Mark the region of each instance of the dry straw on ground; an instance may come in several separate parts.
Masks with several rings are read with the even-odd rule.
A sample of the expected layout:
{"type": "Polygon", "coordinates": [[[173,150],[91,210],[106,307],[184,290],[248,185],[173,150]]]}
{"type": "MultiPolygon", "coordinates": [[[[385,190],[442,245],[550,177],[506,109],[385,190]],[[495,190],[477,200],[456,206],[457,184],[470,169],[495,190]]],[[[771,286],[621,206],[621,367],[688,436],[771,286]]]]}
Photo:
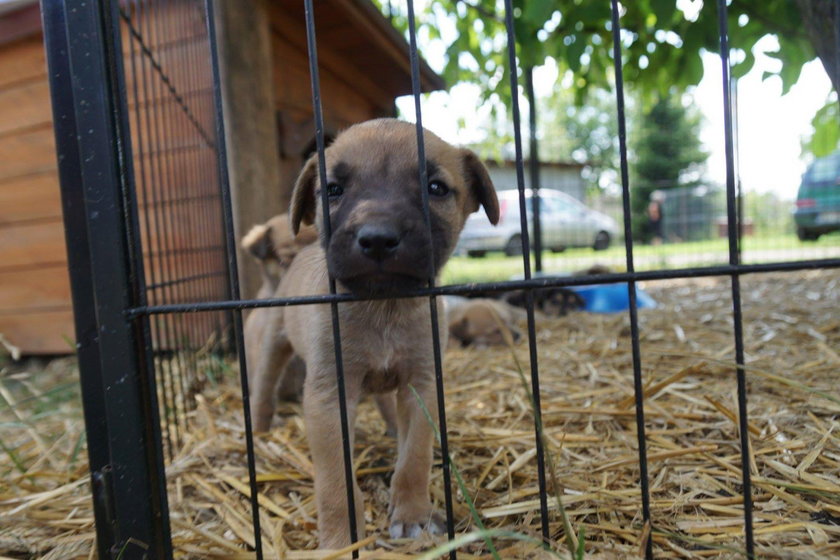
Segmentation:
{"type": "MultiPolygon", "coordinates": [[[[541,396],[545,429],[566,508],[576,531],[584,530],[587,558],[636,558],[651,537],[656,558],[740,557],[743,546],[742,499],[729,282],[726,278],[649,283],[646,288],[662,305],[640,313],[653,532],[642,525],[629,329],[626,315],[576,314],[538,324],[541,396]]],[[[749,399],[750,465],[754,486],[755,539],[761,558],[823,558],[840,556],[840,274],[835,270],[742,277],[749,399]]],[[[0,410],[0,557],[91,558],[94,537],[78,404],[71,398],[40,410],[32,404],[44,402],[40,380],[50,372],[0,379],[5,402],[0,410]]],[[[450,452],[487,527],[539,535],[538,491],[532,411],[509,348],[448,350],[446,357],[446,402],[450,452]]],[[[208,387],[197,403],[184,446],[167,467],[173,543],[179,558],[253,558],[241,405],[233,373],[222,384],[208,387]]],[[[264,550],[268,558],[326,558],[317,552],[310,462],[297,405],[288,405],[272,433],[256,437],[264,550]]],[[[357,431],[356,464],[365,496],[368,536],[362,558],[410,559],[432,543],[387,540],[387,485],[394,459],[393,442],[381,435],[384,427],[371,404],[362,408],[357,431]]],[[[550,557],[530,543],[499,537],[495,542],[501,559],[550,557]]],[[[471,531],[470,514],[456,489],[456,532],[471,531]]],[[[562,523],[549,498],[551,535],[556,550],[563,551],[562,523]]],[[[460,558],[488,557],[481,541],[461,548],[460,558]]],[[[436,469],[433,484],[434,500],[443,503],[442,476],[436,469]]],[[[514,349],[527,370],[528,345],[522,342],[514,349]]]]}

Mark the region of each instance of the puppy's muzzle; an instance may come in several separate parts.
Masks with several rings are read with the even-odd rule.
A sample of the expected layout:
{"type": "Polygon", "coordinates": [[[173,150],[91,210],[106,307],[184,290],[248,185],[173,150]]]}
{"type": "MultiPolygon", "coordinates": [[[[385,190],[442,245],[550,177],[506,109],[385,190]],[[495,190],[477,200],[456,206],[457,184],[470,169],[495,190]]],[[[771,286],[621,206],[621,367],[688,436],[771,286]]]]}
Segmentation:
{"type": "Polygon", "coordinates": [[[394,256],[400,247],[401,237],[397,230],[389,225],[381,224],[365,224],[356,232],[356,242],[359,247],[362,254],[371,259],[380,263],[394,256]]]}

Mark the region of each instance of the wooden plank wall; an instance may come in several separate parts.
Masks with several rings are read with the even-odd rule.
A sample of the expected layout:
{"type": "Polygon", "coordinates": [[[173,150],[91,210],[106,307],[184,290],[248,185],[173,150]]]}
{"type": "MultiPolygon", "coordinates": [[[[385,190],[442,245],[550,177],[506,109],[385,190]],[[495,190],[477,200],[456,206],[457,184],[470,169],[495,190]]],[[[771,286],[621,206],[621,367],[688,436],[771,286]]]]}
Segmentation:
{"type": "Polygon", "coordinates": [[[45,57],[42,40],[39,34],[0,46],[0,174],[0,333],[26,353],[68,353],[73,351],[74,328],[72,318],[63,227],[45,57]]]}
{"type": "MultiPolygon", "coordinates": [[[[304,152],[315,143],[308,55],[302,6],[294,3],[270,3],[269,8],[271,54],[273,61],[273,79],[274,101],[279,131],[281,180],[278,196],[286,208],[298,174],[303,164],[304,152]]],[[[375,78],[360,71],[355,60],[347,55],[345,37],[359,32],[356,28],[333,33],[332,18],[342,18],[347,7],[341,2],[325,2],[319,8],[316,20],[322,108],[326,135],[331,137],[352,124],[379,117],[394,117],[396,113],[393,95],[377,83],[375,78]]],[[[368,37],[364,57],[381,61],[385,55],[372,48],[368,37]]]]}
{"type": "MultiPolygon", "coordinates": [[[[209,143],[198,136],[197,125],[212,137],[214,110],[211,82],[195,72],[207,47],[202,21],[190,21],[183,15],[169,14],[167,27],[151,22],[144,32],[171,38],[155,51],[156,61],[180,96],[180,101],[162,85],[160,73],[136,49],[133,55],[127,33],[123,35],[127,87],[141,230],[149,303],[178,303],[223,299],[226,294],[226,262],[215,153],[209,143]],[[173,28],[175,19],[183,26],[173,28]],[[180,105],[189,106],[189,114],[180,105]]],[[[74,352],[74,328],[45,55],[41,34],[0,45],[0,333],[25,354],[64,354],[74,352]]],[[[169,334],[155,337],[157,347],[202,346],[222,319],[194,314],[176,319],[183,327],[164,329],[169,334]]]]}

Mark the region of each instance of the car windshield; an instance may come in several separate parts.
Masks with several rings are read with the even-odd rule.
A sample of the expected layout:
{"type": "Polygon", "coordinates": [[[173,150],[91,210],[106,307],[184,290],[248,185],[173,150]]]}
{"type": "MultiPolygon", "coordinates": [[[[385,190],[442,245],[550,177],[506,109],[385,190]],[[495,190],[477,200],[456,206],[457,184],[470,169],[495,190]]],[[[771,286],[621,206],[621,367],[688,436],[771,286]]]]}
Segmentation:
{"type": "Polygon", "coordinates": [[[564,197],[546,197],[540,200],[546,207],[552,211],[566,213],[568,214],[581,212],[583,205],[572,199],[568,199],[564,197]]]}
{"type": "Polygon", "coordinates": [[[808,175],[811,181],[818,182],[830,181],[840,177],[840,155],[818,159],[814,162],[808,175]]]}
{"type": "MultiPolygon", "coordinates": [[[[562,193],[546,192],[544,189],[540,194],[541,213],[547,213],[558,214],[558,213],[575,215],[580,214],[586,211],[586,206],[582,203],[571,197],[563,196],[562,193]]],[[[518,215],[519,209],[519,201],[518,194],[514,191],[503,191],[504,193],[500,198],[508,211],[518,215]]],[[[526,194],[526,208],[527,214],[530,219],[532,206],[532,197],[529,190],[526,194]]]]}

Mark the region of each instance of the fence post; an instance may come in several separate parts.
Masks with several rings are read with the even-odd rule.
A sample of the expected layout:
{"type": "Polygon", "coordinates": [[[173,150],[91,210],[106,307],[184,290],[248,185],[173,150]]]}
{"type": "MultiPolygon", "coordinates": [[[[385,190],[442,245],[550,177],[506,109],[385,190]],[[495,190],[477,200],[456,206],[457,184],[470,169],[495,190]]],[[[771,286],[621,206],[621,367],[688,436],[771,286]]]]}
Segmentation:
{"type": "Polygon", "coordinates": [[[118,3],[101,0],[82,2],[44,0],[42,4],[44,33],[50,81],[79,362],[96,525],[99,558],[172,558],[164,471],[147,317],[129,319],[125,311],[143,301],[142,259],[135,244],[136,208],[133,201],[131,159],[117,17],[118,3]]]}

